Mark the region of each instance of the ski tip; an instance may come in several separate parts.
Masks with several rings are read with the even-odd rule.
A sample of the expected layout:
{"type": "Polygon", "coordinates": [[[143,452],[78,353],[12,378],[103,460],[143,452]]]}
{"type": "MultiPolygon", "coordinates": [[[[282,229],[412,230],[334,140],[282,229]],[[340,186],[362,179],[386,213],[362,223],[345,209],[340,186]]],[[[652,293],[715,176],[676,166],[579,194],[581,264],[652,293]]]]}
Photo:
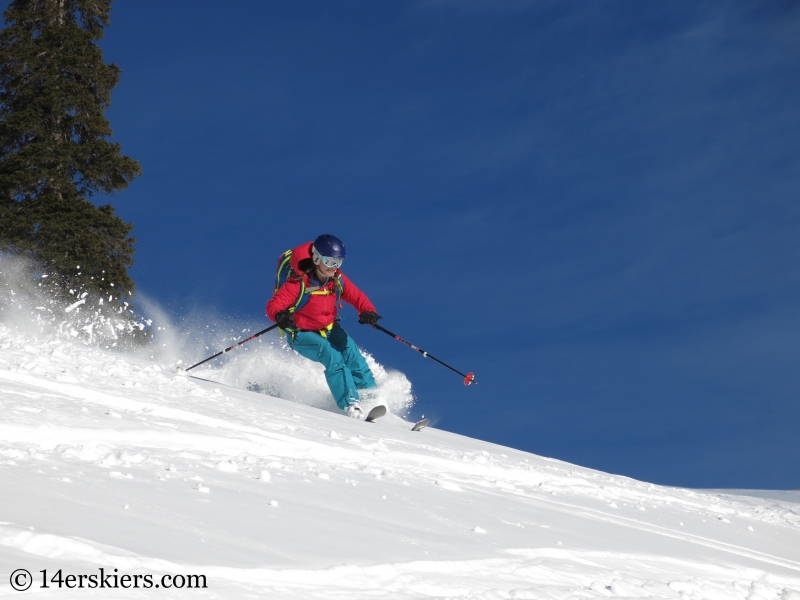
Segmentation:
{"type": "Polygon", "coordinates": [[[477,382],[475,382],[475,376],[473,372],[469,372],[466,376],[464,380],[464,385],[468,386],[474,383],[475,384],[477,385],[477,382]]]}
{"type": "Polygon", "coordinates": [[[418,422],[412,427],[411,431],[419,431],[423,429],[429,425],[430,424],[430,420],[426,418],[418,422]]]}
{"type": "Polygon", "coordinates": [[[378,405],[371,409],[365,419],[368,422],[373,422],[374,420],[383,416],[386,414],[387,410],[385,405],[378,405]]]}

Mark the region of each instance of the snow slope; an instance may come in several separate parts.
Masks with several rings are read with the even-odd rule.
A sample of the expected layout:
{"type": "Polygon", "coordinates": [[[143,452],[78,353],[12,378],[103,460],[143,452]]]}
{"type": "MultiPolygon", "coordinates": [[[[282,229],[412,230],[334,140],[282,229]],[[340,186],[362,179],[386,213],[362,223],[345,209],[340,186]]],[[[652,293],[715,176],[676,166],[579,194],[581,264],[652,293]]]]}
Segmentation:
{"type": "Polygon", "coordinates": [[[692,600],[800,600],[800,503],[660,487],[432,429],[415,433],[397,416],[369,424],[286,400],[175,375],[152,361],[113,354],[58,337],[25,333],[8,325],[0,325],[0,569],[0,595],[15,594],[8,575],[23,567],[35,576],[30,593],[42,598],[279,598],[283,599],[424,598],[668,598],[692,600]],[[100,568],[118,575],[205,575],[206,589],[40,589],[40,570],[76,575],[98,573],[100,568]]]}

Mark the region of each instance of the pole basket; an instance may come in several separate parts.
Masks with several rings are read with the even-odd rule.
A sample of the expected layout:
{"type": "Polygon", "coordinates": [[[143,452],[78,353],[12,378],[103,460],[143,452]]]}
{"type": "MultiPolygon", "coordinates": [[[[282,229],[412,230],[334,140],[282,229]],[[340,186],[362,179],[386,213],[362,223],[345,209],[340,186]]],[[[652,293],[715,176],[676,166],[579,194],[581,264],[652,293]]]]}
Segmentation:
{"type": "Polygon", "coordinates": [[[474,381],[475,377],[474,373],[470,372],[465,376],[464,383],[467,386],[474,383],[476,384],[478,383],[474,381]]]}

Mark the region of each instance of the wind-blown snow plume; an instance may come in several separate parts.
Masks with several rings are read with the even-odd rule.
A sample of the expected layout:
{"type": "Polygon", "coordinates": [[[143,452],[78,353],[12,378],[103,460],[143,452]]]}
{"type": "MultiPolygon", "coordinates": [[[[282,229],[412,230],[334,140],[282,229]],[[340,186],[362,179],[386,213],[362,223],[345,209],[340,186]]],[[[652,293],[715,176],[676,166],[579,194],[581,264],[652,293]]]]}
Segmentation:
{"type": "Polygon", "coordinates": [[[34,277],[36,271],[28,261],[23,258],[3,254],[0,258],[0,322],[31,335],[70,339],[86,345],[96,345],[106,348],[124,349],[133,347],[144,342],[148,323],[136,319],[128,302],[121,303],[96,291],[72,289],[58,295],[49,284],[48,273],[40,273],[34,277]]]}

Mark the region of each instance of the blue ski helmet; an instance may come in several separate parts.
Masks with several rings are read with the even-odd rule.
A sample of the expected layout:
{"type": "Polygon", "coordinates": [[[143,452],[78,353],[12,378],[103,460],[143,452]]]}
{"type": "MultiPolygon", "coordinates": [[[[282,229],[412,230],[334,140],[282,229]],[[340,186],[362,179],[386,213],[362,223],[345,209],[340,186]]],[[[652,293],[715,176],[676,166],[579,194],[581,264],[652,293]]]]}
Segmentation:
{"type": "Polygon", "coordinates": [[[346,253],[344,245],[337,237],[329,234],[320,235],[314,242],[313,246],[317,253],[322,256],[342,259],[346,258],[346,253]]]}

